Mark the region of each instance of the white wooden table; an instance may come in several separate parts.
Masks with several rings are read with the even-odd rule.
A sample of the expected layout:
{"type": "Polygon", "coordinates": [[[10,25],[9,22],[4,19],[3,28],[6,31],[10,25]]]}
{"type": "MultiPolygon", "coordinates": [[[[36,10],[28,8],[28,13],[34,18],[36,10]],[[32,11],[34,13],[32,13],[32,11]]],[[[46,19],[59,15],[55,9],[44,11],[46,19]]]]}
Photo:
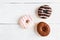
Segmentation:
{"type": "MultiPolygon", "coordinates": [[[[49,0],[47,0],[47,3],[46,0],[44,0],[44,2],[41,0],[41,1],[39,0],[38,1],[36,0],[35,1],[33,0],[33,2],[32,2],[32,0],[27,0],[25,1],[25,0],[21,0],[20,2],[19,0],[13,0],[13,1],[12,0],[9,1],[9,0],[3,1],[3,0],[1,1],[1,3],[0,3],[0,40],[59,40],[60,39],[60,4],[59,1],[56,3],[55,2],[53,3],[53,1],[55,1],[55,0],[50,0],[50,3],[49,0]],[[42,37],[37,35],[34,30],[34,27],[36,27],[34,25],[33,26],[25,30],[21,28],[17,23],[19,18],[24,15],[31,15],[34,18],[34,21],[36,23],[43,21],[47,23],[50,25],[51,31],[50,33],[49,36],[46,37],[42,37]],[[45,20],[41,19],[36,16],[35,12],[36,8],[38,8],[40,6],[45,4],[47,4],[51,6],[53,10],[52,10],[53,12],[52,12],[52,15],[48,19],[45,20]],[[38,2],[35,4],[33,2],[38,2]],[[17,4],[14,4],[16,2],[17,4]],[[26,1],[28,2],[26,3],[26,1]],[[12,1],[13,3],[11,3],[12,1]],[[27,3],[29,3],[28,5],[27,3]],[[40,1],[40,2],[39,2],[40,1]],[[41,2],[42,1],[42,2],[41,2]],[[32,2],[32,3],[31,2],[32,2]],[[34,16],[33,16],[34,15],[34,16]]],[[[57,0],[56,0],[57,1],[57,0]]]]}

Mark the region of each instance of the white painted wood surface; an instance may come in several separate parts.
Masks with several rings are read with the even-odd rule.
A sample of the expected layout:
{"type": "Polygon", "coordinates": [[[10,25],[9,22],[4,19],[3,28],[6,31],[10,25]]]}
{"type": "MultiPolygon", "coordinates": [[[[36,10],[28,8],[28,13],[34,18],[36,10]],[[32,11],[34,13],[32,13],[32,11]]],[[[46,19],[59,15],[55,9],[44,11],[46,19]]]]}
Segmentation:
{"type": "Polygon", "coordinates": [[[8,2],[6,3],[13,2],[60,2],[60,0],[0,0],[0,3],[5,3],[8,2]]]}
{"type": "MultiPolygon", "coordinates": [[[[44,2],[46,3],[34,4],[35,3],[30,4],[32,3],[28,4],[20,3],[22,4],[18,3],[20,4],[14,4],[4,3],[6,4],[2,3],[4,4],[0,4],[0,40],[59,40],[60,38],[60,34],[59,36],[60,32],[60,4],[58,3],[50,3],[52,2],[48,3],[44,2]],[[32,16],[35,23],[37,23],[43,21],[49,24],[51,29],[51,31],[49,35],[50,36],[44,37],[39,36],[35,33],[34,28],[36,26],[32,25],[34,26],[28,28],[28,29],[25,30],[23,29],[17,24],[18,20],[21,16],[23,16],[24,15],[31,15],[32,16]],[[53,10],[52,14],[48,19],[44,20],[37,17],[35,13],[36,8],[37,8],[42,5],[45,5],[43,4],[47,4],[51,6],[52,8],[52,12],[53,10]],[[33,17],[33,15],[34,15],[34,16],[33,17]]],[[[31,0],[31,1],[32,1],[33,0],[31,0]]]]}

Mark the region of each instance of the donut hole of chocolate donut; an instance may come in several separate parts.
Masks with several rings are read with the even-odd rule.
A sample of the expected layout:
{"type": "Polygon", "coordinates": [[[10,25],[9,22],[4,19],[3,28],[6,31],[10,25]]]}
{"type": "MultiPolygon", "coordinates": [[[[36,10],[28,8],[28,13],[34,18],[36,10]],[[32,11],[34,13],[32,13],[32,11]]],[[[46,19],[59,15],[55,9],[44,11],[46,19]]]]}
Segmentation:
{"type": "Polygon", "coordinates": [[[26,20],[26,23],[29,23],[29,20],[26,20]]]}
{"type": "Polygon", "coordinates": [[[45,32],[47,31],[47,28],[46,27],[42,27],[42,31],[45,32]]]}

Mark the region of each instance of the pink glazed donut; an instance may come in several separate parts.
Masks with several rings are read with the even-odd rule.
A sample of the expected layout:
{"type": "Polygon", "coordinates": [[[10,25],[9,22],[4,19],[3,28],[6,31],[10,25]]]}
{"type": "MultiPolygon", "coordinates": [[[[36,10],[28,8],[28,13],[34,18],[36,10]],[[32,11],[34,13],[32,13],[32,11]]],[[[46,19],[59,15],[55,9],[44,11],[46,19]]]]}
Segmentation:
{"type": "Polygon", "coordinates": [[[18,22],[20,26],[21,25],[24,29],[25,28],[29,27],[32,23],[32,17],[27,15],[26,15],[22,17],[21,17],[18,22]]]}

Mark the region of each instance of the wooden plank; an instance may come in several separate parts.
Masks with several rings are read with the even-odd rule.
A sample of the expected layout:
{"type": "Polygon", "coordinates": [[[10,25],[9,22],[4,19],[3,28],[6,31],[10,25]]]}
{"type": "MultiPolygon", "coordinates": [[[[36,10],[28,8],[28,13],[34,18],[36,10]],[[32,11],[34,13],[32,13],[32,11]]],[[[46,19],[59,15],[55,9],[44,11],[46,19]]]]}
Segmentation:
{"type": "Polygon", "coordinates": [[[50,5],[52,8],[52,13],[50,17],[51,18],[49,18],[45,20],[41,19],[37,17],[35,12],[37,8],[41,6],[42,5],[47,4],[47,3],[42,3],[44,4],[40,3],[42,4],[2,4],[0,7],[0,23],[17,23],[19,18],[24,15],[31,15],[32,16],[34,21],[38,20],[39,21],[45,21],[49,23],[60,23],[60,15],[59,17],[60,13],[59,14],[60,10],[59,12],[60,8],[59,10],[60,6],[59,3],[48,3],[49,6],[50,5]],[[33,15],[34,15],[34,16],[33,17],[33,15]]]}
{"type": "Polygon", "coordinates": [[[15,25],[0,25],[0,40],[51,40],[60,39],[59,36],[60,38],[59,33],[60,33],[59,30],[60,30],[59,27],[60,25],[58,24],[49,24],[50,26],[51,31],[50,32],[49,36],[45,37],[38,36],[38,33],[37,35],[35,28],[34,30],[34,26],[30,27],[27,29],[25,29],[25,30],[20,27],[21,26],[15,25]]]}
{"type": "Polygon", "coordinates": [[[16,2],[60,2],[60,0],[0,0],[0,3],[5,3],[16,2]]]}

